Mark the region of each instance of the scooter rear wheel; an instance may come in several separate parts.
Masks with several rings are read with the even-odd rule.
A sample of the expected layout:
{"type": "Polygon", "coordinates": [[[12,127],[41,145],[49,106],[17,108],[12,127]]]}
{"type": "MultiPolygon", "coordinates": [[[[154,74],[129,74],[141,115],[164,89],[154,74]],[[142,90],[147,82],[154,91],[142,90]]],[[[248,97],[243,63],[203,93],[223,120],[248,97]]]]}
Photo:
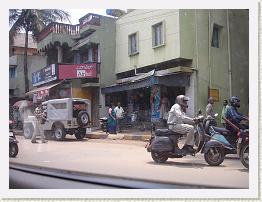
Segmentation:
{"type": "Polygon", "coordinates": [[[247,142],[242,148],[240,151],[240,159],[243,165],[247,168],[249,168],[249,145],[247,142]]]}
{"type": "Polygon", "coordinates": [[[166,162],[168,158],[164,152],[157,152],[151,151],[151,155],[153,160],[157,163],[165,163],[166,162]]]}
{"type": "Polygon", "coordinates": [[[218,166],[224,161],[225,153],[223,148],[221,147],[210,147],[206,153],[204,155],[205,160],[209,165],[214,166],[218,166]]]}
{"type": "Polygon", "coordinates": [[[13,157],[13,158],[17,156],[18,152],[18,145],[14,143],[10,143],[9,146],[9,157],[13,157]]]}

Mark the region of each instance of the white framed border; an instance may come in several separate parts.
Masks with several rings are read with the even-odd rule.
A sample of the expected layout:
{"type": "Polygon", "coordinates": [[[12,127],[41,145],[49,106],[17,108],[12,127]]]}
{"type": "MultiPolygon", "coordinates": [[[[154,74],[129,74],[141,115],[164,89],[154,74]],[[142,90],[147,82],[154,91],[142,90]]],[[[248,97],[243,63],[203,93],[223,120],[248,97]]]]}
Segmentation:
{"type": "MultiPolygon", "coordinates": [[[[98,199],[113,198],[127,198],[131,199],[138,198],[178,199],[183,198],[188,198],[192,199],[196,198],[207,199],[215,198],[232,199],[236,198],[239,199],[254,199],[258,197],[258,180],[259,150],[258,146],[261,141],[258,136],[259,102],[258,91],[258,29],[258,0],[243,1],[231,0],[222,0],[218,1],[212,0],[207,1],[201,0],[196,1],[192,0],[182,1],[177,0],[169,1],[161,0],[163,1],[153,3],[149,8],[166,9],[164,8],[185,9],[249,9],[249,83],[249,108],[251,125],[250,126],[250,154],[250,162],[252,162],[249,171],[249,189],[228,189],[218,190],[214,189],[210,190],[202,189],[188,189],[183,191],[170,189],[144,190],[139,189],[135,190],[112,189],[108,190],[101,189],[97,190],[87,189],[89,190],[78,190],[72,189],[68,190],[62,189],[46,190],[8,190],[8,184],[9,178],[8,165],[9,161],[7,152],[8,148],[7,144],[2,143],[7,142],[8,120],[8,89],[8,77],[3,78],[1,88],[1,97],[2,99],[1,110],[5,115],[0,118],[2,126],[0,138],[1,146],[1,150],[0,154],[2,163],[0,175],[0,196],[6,198],[84,198],[94,198],[98,199]]],[[[1,10],[1,26],[6,27],[1,34],[3,44],[1,54],[3,65],[1,69],[1,75],[8,75],[8,69],[9,63],[8,58],[8,9],[11,8],[56,8],[61,9],[86,7],[89,8],[138,8],[144,9],[148,8],[148,3],[135,0],[131,2],[127,2],[115,0],[109,2],[104,0],[98,2],[94,1],[86,1],[76,0],[68,2],[47,0],[41,4],[33,0],[23,1],[14,0],[2,5],[1,10]]]]}

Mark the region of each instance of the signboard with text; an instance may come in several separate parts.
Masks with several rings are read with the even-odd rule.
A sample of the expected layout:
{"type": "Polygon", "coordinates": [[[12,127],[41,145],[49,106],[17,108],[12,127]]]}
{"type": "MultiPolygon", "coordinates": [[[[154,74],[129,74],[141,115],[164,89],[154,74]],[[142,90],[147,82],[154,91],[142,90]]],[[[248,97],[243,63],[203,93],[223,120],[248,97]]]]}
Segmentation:
{"type": "Polygon", "coordinates": [[[209,89],[209,97],[213,97],[213,98],[215,102],[219,102],[219,89],[209,89]]]}
{"type": "Polygon", "coordinates": [[[96,78],[97,76],[96,63],[89,63],[87,64],[71,64],[59,65],[59,79],[63,79],[80,78],[96,78]]]}
{"type": "Polygon", "coordinates": [[[37,71],[32,73],[32,85],[35,86],[36,86],[47,83],[51,81],[57,80],[57,68],[56,64],[52,64],[48,66],[41,69],[37,71]]]}

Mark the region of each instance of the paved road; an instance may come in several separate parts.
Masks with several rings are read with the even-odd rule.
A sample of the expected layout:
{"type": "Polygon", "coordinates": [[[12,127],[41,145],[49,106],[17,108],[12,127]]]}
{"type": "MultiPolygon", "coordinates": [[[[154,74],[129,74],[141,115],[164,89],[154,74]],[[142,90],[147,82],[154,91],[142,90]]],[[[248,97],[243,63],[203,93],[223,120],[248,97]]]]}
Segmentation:
{"type": "Polygon", "coordinates": [[[46,167],[61,168],[68,170],[99,174],[136,178],[137,179],[146,179],[172,183],[186,183],[205,186],[209,185],[230,188],[248,188],[249,180],[249,175],[248,170],[244,168],[239,159],[232,157],[227,157],[221,166],[217,167],[208,166],[201,154],[197,154],[196,157],[188,156],[181,159],[170,159],[164,164],[156,164],[152,159],[150,153],[147,152],[145,148],[146,143],[139,141],[120,140],[96,139],[85,139],[79,142],[75,138],[67,139],[63,142],[51,141],[45,144],[33,144],[21,136],[17,136],[19,143],[19,155],[15,158],[10,158],[10,162],[15,162],[46,167]]]}

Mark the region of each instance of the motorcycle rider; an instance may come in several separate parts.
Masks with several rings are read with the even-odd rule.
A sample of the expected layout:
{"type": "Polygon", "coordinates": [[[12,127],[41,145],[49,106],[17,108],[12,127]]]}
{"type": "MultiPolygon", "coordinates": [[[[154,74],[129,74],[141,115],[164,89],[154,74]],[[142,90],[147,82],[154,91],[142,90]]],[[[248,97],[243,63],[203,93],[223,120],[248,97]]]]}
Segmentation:
{"type": "MultiPolygon", "coordinates": [[[[240,99],[236,96],[232,96],[230,99],[230,105],[227,111],[226,116],[227,119],[238,127],[242,129],[246,129],[245,128],[242,124],[239,123],[243,120],[247,120],[247,118],[240,113],[238,112],[237,108],[240,108],[240,99]]],[[[234,130],[229,124],[226,124],[226,128],[231,131],[235,131],[234,130]]]]}
{"type": "Polygon", "coordinates": [[[183,134],[187,134],[186,141],[182,149],[182,150],[190,153],[191,154],[195,153],[195,150],[193,149],[194,141],[194,127],[193,127],[195,120],[185,115],[185,109],[188,108],[187,102],[189,98],[183,95],[178,95],[176,98],[176,103],[172,106],[170,111],[169,112],[167,123],[169,125],[169,129],[177,133],[183,134]]]}

